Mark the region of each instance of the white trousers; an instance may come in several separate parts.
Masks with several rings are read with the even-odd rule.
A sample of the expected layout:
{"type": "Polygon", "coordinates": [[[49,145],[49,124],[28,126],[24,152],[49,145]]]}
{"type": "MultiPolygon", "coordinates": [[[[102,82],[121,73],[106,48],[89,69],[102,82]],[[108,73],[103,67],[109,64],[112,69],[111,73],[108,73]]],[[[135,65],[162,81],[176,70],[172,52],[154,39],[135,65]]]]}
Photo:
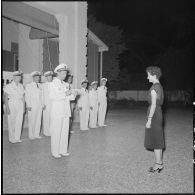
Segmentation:
{"type": "Polygon", "coordinates": [[[63,154],[67,153],[68,149],[68,145],[69,129],[69,117],[51,117],[50,129],[51,137],[51,152],[53,156],[58,156],[59,154],[63,154]]]}
{"type": "Polygon", "coordinates": [[[107,102],[106,101],[104,102],[100,102],[100,105],[98,111],[98,124],[99,126],[103,126],[105,121],[105,117],[107,108],[107,102]]]}
{"type": "Polygon", "coordinates": [[[82,107],[82,110],[79,110],[80,122],[80,130],[88,130],[89,118],[89,108],[88,107],[86,108],[87,107],[82,107]]]}
{"type": "Polygon", "coordinates": [[[9,105],[10,110],[10,114],[8,116],[8,127],[9,141],[13,143],[14,141],[19,140],[20,140],[22,127],[23,119],[23,105],[24,107],[22,100],[12,99],[10,99],[8,103],[9,105]]]}
{"type": "Polygon", "coordinates": [[[29,129],[28,127],[29,133],[29,138],[32,139],[39,137],[39,136],[41,125],[42,112],[42,108],[36,108],[32,107],[31,111],[28,111],[28,121],[29,129]]]}
{"type": "Polygon", "coordinates": [[[89,118],[89,124],[90,128],[95,128],[97,125],[97,121],[98,109],[98,105],[95,106],[94,105],[92,111],[90,108],[90,118],[89,116],[90,120],[89,118]]]}
{"type": "Polygon", "coordinates": [[[51,112],[50,113],[51,109],[50,105],[46,105],[46,109],[44,110],[43,111],[43,134],[46,136],[50,136],[51,135],[50,132],[50,122],[51,118],[50,120],[51,112]]]}

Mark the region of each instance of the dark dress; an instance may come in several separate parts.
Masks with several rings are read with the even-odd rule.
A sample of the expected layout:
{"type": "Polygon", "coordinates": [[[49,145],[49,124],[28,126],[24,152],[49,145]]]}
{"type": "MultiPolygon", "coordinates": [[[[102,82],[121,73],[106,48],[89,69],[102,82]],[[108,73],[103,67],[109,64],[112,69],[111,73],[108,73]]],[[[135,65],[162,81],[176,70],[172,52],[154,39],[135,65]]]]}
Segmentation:
{"type": "Polygon", "coordinates": [[[152,118],[151,124],[151,128],[146,128],[145,131],[145,136],[144,147],[148,149],[163,149],[165,148],[165,144],[164,135],[162,124],[163,120],[161,107],[163,103],[164,99],[164,96],[163,89],[160,83],[157,83],[153,84],[149,91],[148,96],[148,101],[149,105],[148,109],[147,116],[148,117],[150,111],[151,101],[151,90],[155,90],[157,94],[156,106],[154,114],[152,118]]]}

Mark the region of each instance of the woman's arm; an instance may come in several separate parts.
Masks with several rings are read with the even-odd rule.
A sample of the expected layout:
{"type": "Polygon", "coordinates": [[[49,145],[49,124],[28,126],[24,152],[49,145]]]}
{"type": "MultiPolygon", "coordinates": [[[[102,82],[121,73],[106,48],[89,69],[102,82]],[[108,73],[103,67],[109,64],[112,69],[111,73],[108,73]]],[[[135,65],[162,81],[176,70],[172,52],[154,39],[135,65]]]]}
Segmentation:
{"type": "Polygon", "coordinates": [[[152,117],[153,117],[156,107],[156,104],[157,94],[155,90],[151,90],[151,105],[149,113],[148,118],[146,125],[147,128],[150,128],[151,126],[152,117]]]}
{"type": "Polygon", "coordinates": [[[153,116],[156,108],[156,104],[157,94],[155,90],[151,90],[151,104],[150,111],[148,117],[150,120],[153,116]]]}

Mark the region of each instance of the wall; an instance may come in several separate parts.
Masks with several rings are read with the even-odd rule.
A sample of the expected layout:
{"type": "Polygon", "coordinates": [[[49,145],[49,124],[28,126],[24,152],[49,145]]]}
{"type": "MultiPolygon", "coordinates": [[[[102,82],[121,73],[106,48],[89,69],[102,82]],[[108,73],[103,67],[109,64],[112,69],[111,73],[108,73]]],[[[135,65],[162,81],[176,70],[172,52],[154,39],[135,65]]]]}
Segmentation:
{"type": "Polygon", "coordinates": [[[33,71],[42,71],[43,67],[43,62],[42,64],[43,58],[42,54],[43,50],[42,46],[43,44],[43,40],[30,40],[29,37],[30,27],[26,26],[22,24],[19,24],[19,70],[21,70],[25,73],[30,73],[33,71]]]}
{"type": "MultiPolygon", "coordinates": [[[[131,100],[132,99],[136,101],[147,101],[148,91],[146,90],[125,90],[121,91],[109,91],[108,95],[110,99],[120,100],[123,99],[131,100]]],[[[189,91],[177,90],[173,90],[167,91],[168,90],[164,91],[164,95],[165,99],[169,102],[174,102],[179,101],[187,103],[192,102],[192,95],[189,91]]]]}
{"type": "Polygon", "coordinates": [[[11,42],[19,43],[18,42],[19,38],[18,34],[19,28],[18,23],[16,23],[12,21],[5,18],[2,18],[2,29],[3,33],[2,37],[3,43],[3,50],[11,51],[11,42]]]}
{"type": "Polygon", "coordinates": [[[88,67],[87,73],[87,77],[89,81],[90,82],[94,81],[98,81],[99,70],[98,63],[98,59],[99,55],[98,50],[98,46],[95,44],[90,40],[88,40],[88,61],[87,66],[88,64],[87,69],[88,67]]]}
{"type": "Polygon", "coordinates": [[[78,12],[77,17],[77,27],[78,25],[77,37],[75,40],[75,44],[77,44],[76,51],[77,56],[75,59],[75,65],[77,68],[75,72],[77,76],[76,81],[76,87],[80,87],[81,84],[80,83],[82,79],[86,78],[87,70],[87,66],[86,68],[87,62],[87,56],[86,58],[87,52],[87,2],[75,2],[75,8],[78,12]]]}
{"type": "Polygon", "coordinates": [[[44,39],[43,44],[43,72],[50,71],[52,70],[53,71],[58,64],[59,66],[59,44],[57,40],[55,41],[51,39],[50,40],[49,38],[47,43],[47,39],[44,39]],[[51,68],[50,65],[50,61],[51,63],[51,68]]]}
{"type": "Polygon", "coordinates": [[[143,91],[129,90],[125,90],[123,91],[110,91],[108,94],[110,99],[117,99],[115,100],[127,99],[129,100],[134,99],[136,101],[147,101],[147,97],[148,91],[143,91]]]}

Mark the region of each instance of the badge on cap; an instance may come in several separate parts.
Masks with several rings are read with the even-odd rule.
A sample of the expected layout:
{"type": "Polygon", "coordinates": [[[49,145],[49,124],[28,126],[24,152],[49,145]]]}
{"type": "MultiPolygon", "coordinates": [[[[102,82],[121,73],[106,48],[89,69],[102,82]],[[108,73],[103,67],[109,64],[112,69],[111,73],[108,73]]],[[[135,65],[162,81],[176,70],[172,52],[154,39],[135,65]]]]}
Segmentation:
{"type": "Polygon", "coordinates": [[[101,81],[106,81],[107,83],[107,79],[106,78],[102,78],[101,81]]]}
{"type": "Polygon", "coordinates": [[[53,75],[53,72],[52,71],[48,71],[44,73],[45,78],[47,76],[53,75]]]}
{"type": "Polygon", "coordinates": [[[32,77],[37,76],[41,76],[41,73],[38,71],[33,71],[31,74],[31,76],[34,76],[32,77]]]}
{"type": "Polygon", "coordinates": [[[13,76],[21,76],[23,74],[22,71],[15,71],[14,73],[13,71],[13,76]]]}
{"type": "Polygon", "coordinates": [[[67,66],[66,64],[61,64],[57,66],[54,71],[56,73],[62,71],[68,71],[67,66]]]}
{"type": "Polygon", "coordinates": [[[97,81],[93,81],[91,84],[91,85],[98,84],[98,82],[97,81]]]}
{"type": "Polygon", "coordinates": [[[82,81],[81,79],[81,84],[86,83],[88,83],[88,80],[87,79],[83,79],[82,81]]]}

